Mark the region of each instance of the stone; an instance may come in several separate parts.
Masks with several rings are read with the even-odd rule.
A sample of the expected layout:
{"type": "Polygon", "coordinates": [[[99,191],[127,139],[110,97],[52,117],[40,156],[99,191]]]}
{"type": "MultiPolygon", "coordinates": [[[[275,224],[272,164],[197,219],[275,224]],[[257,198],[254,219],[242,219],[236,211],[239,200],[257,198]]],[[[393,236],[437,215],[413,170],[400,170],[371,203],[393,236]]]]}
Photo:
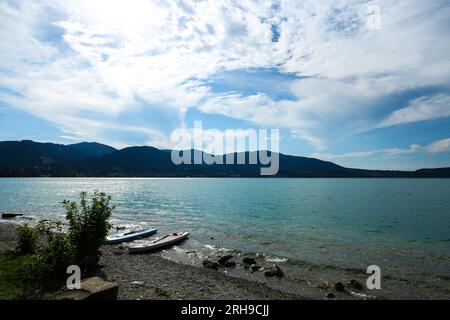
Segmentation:
{"type": "Polygon", "coordinates": [[[364,288],[364,287],[361,283],[356,280],[352,280],[349,282],[349,286],[354,289],[357,290],[363,290],[364,288]]]}
{"type": "Polygon", "coordinates": [[[158,288],[154,288],[156,289],[154,290],[157,295],[162,297],[166,297],[170,298],[170,294],[166,291],[162,289],[158,288]]]}
{"type": "Polygon", "coordinates": [[[334,287],[334,283],[332,283],[329,281],[323,281],[318,287],[321,289],[329,289],[333,287],[334,287]]]}
{"type": "Polygon", "coordinates": [[[144,282],[142,281],[134,281],[129,284],[136,286],[140,286],[144,285],[144,282]]]}
{"type": "Polygon", "coordinates": [[[326,297],[326,298],[331,299],[332,299],[336,298],[335,294],[331,292],[327,294],[326,297]]]}
{"type": "Polygon", "coordinates": [[[346,290],[346,286],[341,282],[336,282],[335,285],[335,290],[339,292],[345,292],[346,290]]]}
{"type": "Polygon", "coordinates": [[[118,284],[106,281],[99,277],[91,277],[85,279],[81,281],[81,289],[76,289],[70,290],[65,287],[59,291],[56,295],[58,300],[116,300],[118,293],[118,284]]]}
{"type": "Polygon", "coordinates": [[[251,265],[256,264],[256,260],[252,258],[246,257],[244,257],[242,261],[244,264],[251,265]]]}
{"type": "Polygon", "coordinates": [[[219,266],[220,265],[216,262],[211,261],[211,260],[206,259],[204,260],[203,260],[202,264],[204,267],[216,270],[219,266]]]}
{"type": "Polygon", "coordinates": [[[223,256],[218,259],[218,263],[223,266],[225,266],[226,263],[232,258],[234,257],[231,255],[225,255],[227,256],[223,256]]]}
{"type": "Polygon", "coordinates": [[[252,271],[257,271],[261,269],[262,267],[260,265],[254,264],[252,265],[251,266],[252,271]]]}
{"type": "Polygon", "coordinates": [[[273,266],[265,270],[264,275],[268,277],[272,277],[276,276],[279,277],[283,277],[284,273],[280,267],[276,265],[273,265],[273,266]]]}
{"type": "Polygon", "coordinates": [[[236,266],[236,262],[234,261],[227,261],[224,266],[228,268],[230,267],[234,267],[236,266]]]}

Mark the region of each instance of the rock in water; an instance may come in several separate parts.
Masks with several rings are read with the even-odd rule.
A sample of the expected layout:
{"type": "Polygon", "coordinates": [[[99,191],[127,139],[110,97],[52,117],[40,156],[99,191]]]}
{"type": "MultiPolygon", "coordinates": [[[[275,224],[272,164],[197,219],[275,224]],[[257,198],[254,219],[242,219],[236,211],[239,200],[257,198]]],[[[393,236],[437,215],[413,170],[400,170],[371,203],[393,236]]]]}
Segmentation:
{"type": "Polygon", "coordinates": [[[242,261],[244,264],[251,265],[256,264],[256,260],[252,258],[246,257],[244,257],[242,261]]]}
{"type": "Polygon", "coordinates": [[[214,269],[214,270],[218,268],[219,266],[220,265],[216,262],[210,261],[212,260],[205,259],[204,261],[203,259],[202,265],[207,268],[214,269]]]}
{"type": "Polygon", "coordinates": [[[284,273],[279,266],[275,265],[273,265],[273,266],[265,270],[264,275],[270,277],[275,277],[273,276],[281,277],[285,274],[284,273]]]}
{"type": "Polygon", "coordinates": [[[58,300],[116,300],[118,293],[118,285],[114,283],[105,281],[99,277],[91,277],[81,281],[81,289],[76,289],[70,290],[65,287],[56,294],[58,300]]]}
{"type": "Polygon", "coordinates": [[[218,260],[218,263],[223,266],[225,266],[228,261],[232,258],[234,257],[231,255],[227,255],[222,257],[221,256],[218,260]]]}

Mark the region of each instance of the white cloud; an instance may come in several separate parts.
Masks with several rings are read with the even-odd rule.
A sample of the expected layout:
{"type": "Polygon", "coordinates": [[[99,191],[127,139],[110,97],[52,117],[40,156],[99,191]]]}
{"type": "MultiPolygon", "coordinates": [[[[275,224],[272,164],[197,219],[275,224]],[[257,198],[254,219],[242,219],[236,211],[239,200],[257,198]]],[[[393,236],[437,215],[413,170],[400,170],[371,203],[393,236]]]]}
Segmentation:
{"type": "Polygon", "coordinates": [[[427,153],[441,153],[450,152],[450,138],[436,141],[428,145],[424,146],[413,144],[408,148],[391,148],[374,150],[357,152],[351,152],[339,154],[323,153],[314,153],[310,155],[314,157],[326,160],[334,160],[354,158],[361,158],[373,156],[378,154],[384,157],[392,157],[411,154],[424,152],[427,153]]]}
{"type": "Polygon", "coordinates": [[[320,153],[315,153],[311,154],[311,157],[317,158],[325,160],[334,160],[346,158],[359,158],[368,157],[381,152],[383,151],[379,150],[375,150],[373,151],[353,152],[346,153],[340,154],[320,153]]]}
{"type": "MultiPolygon", "coordinates": [[[[264,126],[288,128],[298,138],[308,141],[319,150],[332,146],[336,140],[349,135],[377,127],[376,108],[384,108],[384,98],[394,93],[430,86],[449,86],[450,66],[447,56],[450,52],[446,31],[448,27],[449,8],[441,6],[439,1],[425,2],[361,2],[357,1],[339,2],[334,6],[320,1],[308,2],[291,2],[283,2],[272,20],[278,22],[281,35],[279,42],[273,46],[273,56],[282,59],[281,70],[310,77],[292,82],[291,90],[297,97],[297,101],[275,101],[265,94],[260,94],[249,97],[224,96],[211,98],[201,109],[208,112],[222,114],[251,121],[264,126]],[[382,7],[382,27],[380,31],[369,30],[365,27],[367,6],[374,3],[382,7]]],[[[449,108],[443,105],[440,112],[434,113],[433,118],[444,117],[449,108]]]]}
{"type": "MultiPolygon", "coordinates": [[[[127,2],[119,0],[37,1],[26,0],[14,6],[6,2],[0,3],[0,86],[19,94],[1,93],[0,100],[58,125],[62,130],[88,139],[107,140],[107,131],[138,132],[148,136],[146,141],[167,146],[169,133],[174,129],[183,125],[185,111],[196,106],[203,112],[221,114],[271,128],[288,128],[296,138],[307,140],[319,150],[324,150],[340,137],[376,126],[379,119],[373,119],[373,110],[384,97],[399,92],[430,86],[448,87],[450,75],[450,45],[448,41],[450,6],[438,0],[397,2],[387,1],[286,1],[180,1],[176,2],[135,0],[127,2]],[[309,77],[292,81],[290,89],[297,99],[276,101],[266,92],[249,95],[237,93],[213,94],[206,80],[217,72],[248,68],[270,68],[309,77]],[[152,115],[162,113],[171,120],[163,129],[156,116],[150,116],[145,124],[123,123],[124,114],[143,112],[143,108],[152,115]],[[382,28],[378,32],[366,28],[367,7],[374,3],[382,8],[382,28]],[[278,42],[272,42],[274,26],[280,34],[278,42]]],[[[449,115],[443,103],[432,99],[448,101],[448,96],[437,95],[433,98],[411,102],[410,106],[392,114],[385,123],[392,125],[403,119],[434,118],[449,115]]]]}
{"type": "Polygon", "coordinates": [[[448,139],[441,140],[433,143],[427,147],[427,152],[432,153],[450,152],[450,138],[448,139]]]}
{"type": "Polygon", "coordinates": [[[450,96],[441,94],[430,97],[422,97],[411,101],[408,107],[396,110],[378,125],[378,127],[387,127],[396,125],[441,118],[450,116],[450,96]]]}

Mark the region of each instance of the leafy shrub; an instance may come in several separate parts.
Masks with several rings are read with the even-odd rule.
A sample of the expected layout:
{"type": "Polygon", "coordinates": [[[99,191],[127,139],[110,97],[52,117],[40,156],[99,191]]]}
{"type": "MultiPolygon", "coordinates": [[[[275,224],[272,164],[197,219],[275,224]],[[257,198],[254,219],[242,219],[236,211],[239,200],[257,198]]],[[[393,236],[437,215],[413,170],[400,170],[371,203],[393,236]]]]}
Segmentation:
{"type": "Polygon", "coordinates": [[[20,255],[24,255],[31,254],[35,252],[37,246],[37,242],[38,234],[34,228],[25,223],[26,224],[20,224],[17,228],[17,238],[15,251],[20,255]]]}
{"type": "Polygon", "coordinates": [[[80,192],[80,204],[74,201],[64,200],[63,202],[66,212],[66,218],[69,223],[69,237],[74,249],[75,260],[80,267],[82,266],[84,272],[88,272],[91,268],[97,264],[99,259],[99,249],[103,243],[108,233],[111,226],[108,221],[111,216],[114,206],[110,204],[111,197],[102,192],[95,190],[89,204],[86,192],[80,192]]]}
{"type": "Polygon", "coordinates": [[[36,251],[36,262],[33,269],[34,276],[40,283],[52,276],[50,283],[57,282],[65,276],[67,267],[75,262],[74,257],[74,250],[73,245],[70,241],[70,236],[61,229],[63,225],[61,221],[40,220],[35,228],[37,233],[45,237],[46,241],[42,243],[36,251]]]}
{"type": "Polygon", "coordinates": [[[95,190],[91,199],[87,200],[87,192],[80,192],[80,202],[64,200],[63,205],[66,211],[66,219],[68,223],[68,230],[64,231],[62,221],[40,220],[34,228],[25,223],[17,228],[18,238],[14,253],[20,257],[29,257],[29,278],[24,282],[32,283],[40,288],[56,288],[66,276],[66,270],[69,265],[79,265],[85,275],[94,270],[98,263],[100,255],[100,248],[110,229],[110,225],[108,221],[111,216],[114,206],[110,204],[111,197],[102,192],[95,190]]]}

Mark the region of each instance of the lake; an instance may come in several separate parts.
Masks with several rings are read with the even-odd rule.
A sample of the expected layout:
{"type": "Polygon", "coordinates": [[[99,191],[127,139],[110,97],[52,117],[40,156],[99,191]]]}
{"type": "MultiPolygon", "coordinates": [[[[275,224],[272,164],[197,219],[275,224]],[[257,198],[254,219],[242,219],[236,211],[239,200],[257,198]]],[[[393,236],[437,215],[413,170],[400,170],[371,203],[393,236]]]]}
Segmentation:
{"type": "Polygon", "coordinates": [[[308,265],[319,266],[324,270],[364,270],[370,265],[379,265],[384,275],[433,285],[444,281],[447,288],[450,277],[450,179],[337,179],[217,178],[141,178],[2,178],[0,182],[0,211],[13,211],[53,218],[63,216],[61,201],[65,199],[77,199],[80,191],[98,189],[112,195],[113,201],[117,207],[112,221],[116,224],[151,226],[158,227],[160,234],[176,231],[189,231],[191,240],[182,245],[183,253],[197,250],[198,256],[192,257],[175,250],[167,252],[168,257],[187,263],[197,263],[205,256],[215,252],[230,251],[261,256],[269,262],[274,261],[291,270],[293,275],[301,276],[300,269],[308,265]]]}

